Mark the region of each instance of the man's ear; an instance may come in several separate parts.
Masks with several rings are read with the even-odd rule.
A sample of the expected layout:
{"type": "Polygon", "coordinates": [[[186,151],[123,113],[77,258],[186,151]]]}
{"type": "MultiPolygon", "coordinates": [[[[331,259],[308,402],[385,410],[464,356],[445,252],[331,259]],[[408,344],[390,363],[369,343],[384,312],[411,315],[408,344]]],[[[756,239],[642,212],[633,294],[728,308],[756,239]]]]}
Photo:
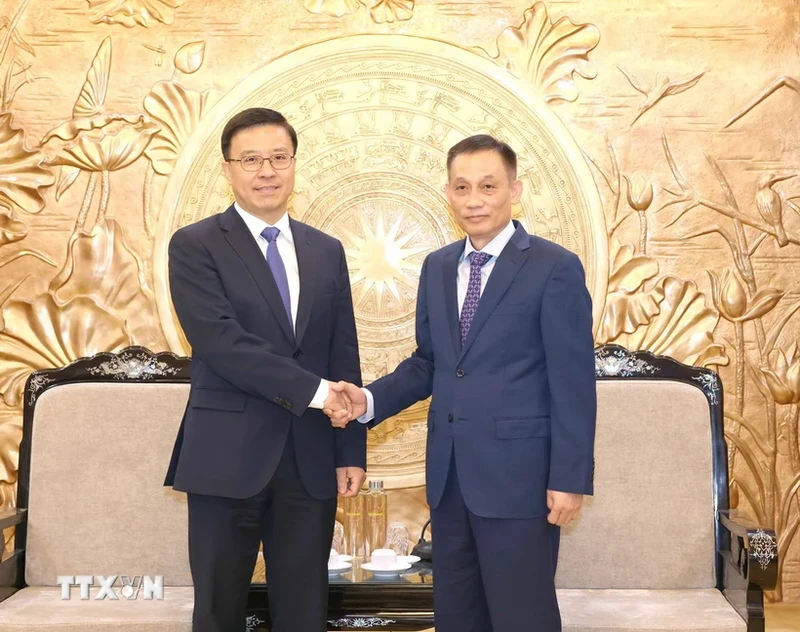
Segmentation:
{"type": "Polygon", "coordinates": [[[511,184],[511,198],[512,204],[516,204],[520,201],[523,190],[523,184],[521,180],[515,178],[511,184]]]}

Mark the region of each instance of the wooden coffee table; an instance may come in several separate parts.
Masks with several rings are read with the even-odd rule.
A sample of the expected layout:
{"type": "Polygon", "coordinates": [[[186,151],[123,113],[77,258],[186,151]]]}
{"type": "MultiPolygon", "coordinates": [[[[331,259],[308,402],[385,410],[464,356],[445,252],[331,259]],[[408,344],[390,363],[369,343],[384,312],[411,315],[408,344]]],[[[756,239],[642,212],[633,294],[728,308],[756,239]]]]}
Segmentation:
{"type": "MultiPolygon", "coordinates": [[[[376,575],[360,567],[363,560],[355,559],[352,570],[328,575],[330,584],[328,630],[365,630],[418,631],[433,627],[433,578],[431,565],[424,562],[416,563],[407,571],[394,575],[376,575]]],[[[248,600],[248,632],[266,632],[270,630],[270,623],[268,599],[268,584],[251,584],[248,600]]]]}

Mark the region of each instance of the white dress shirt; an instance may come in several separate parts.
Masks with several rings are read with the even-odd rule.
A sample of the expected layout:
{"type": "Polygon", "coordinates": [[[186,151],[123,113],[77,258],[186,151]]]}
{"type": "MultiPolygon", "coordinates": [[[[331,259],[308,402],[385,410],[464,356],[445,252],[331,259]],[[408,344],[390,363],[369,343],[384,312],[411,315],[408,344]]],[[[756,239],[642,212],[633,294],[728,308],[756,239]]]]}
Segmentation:
{"type": "MultiPolygon", "coordinates": [[[[288,214],[285,213],[274,225],[280,232],[276,241],[280,255],[286,271],[289,289],[292,324],[293,331],[296,326],[300,289],[299,271],[294,241],[288,214]]],[[[234,207],[247,226],[266,261],[268,242],[261,234],[270,224],[243,209],[235,202],[234,207]]],[[[329,386],[327,381],[323,379],[308,407],[322,409],[329,392],[329,386]]]]}
{"type": "MultiPolygon", "coordinates": [[[[492,256],[488,262],[481,267],[481,297],[498,257],[511,239],[515,231],[514,222],[510,222],[504,229],[480,251],[492,256]]],[[[473,246],[470,239],[466,239],[464,250],[459,260],[457,271],[457,291],[459,314],[462,310],[468,287],[470,272],[470,266],[469,255],[476,250],[473,246]]]]}
{"type": "MultiPolygon", "coordinates": [[[[497,260],[497,259],[513,236],[516,230],[512,220],[506,227],[480,251],[492,256],[488,262],[481,267],[481,286],[480,291],[481,297],[497,260]]],[[[457,295],[459,315],[462,311],[468,287],[470,272],[469,254],[476,250],[468,237],[457,268],[457,295]]],[[[374,397],[367,387],[363,389],[367,399],[367,412],[357,420],[361,423],[367,423],[374,418],[374,397]]]]}

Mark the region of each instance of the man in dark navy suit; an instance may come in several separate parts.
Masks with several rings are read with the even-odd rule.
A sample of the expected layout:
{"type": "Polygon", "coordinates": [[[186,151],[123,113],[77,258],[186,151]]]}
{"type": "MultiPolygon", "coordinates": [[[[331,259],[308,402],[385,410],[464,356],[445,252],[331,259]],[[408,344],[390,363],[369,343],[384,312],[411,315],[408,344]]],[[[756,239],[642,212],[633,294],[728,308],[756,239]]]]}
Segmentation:
{"type": "Polygon", "coordinates": [[[343,247],[339,241],[287,216],[287,203],[294,186],[297,134],[282,115],[272,110],[256,107],[233,116],[222,132],[223,169],[232,187],[235,202],[228,210],[176,231],[169,245],[169,278],[173,304],[193,354],[189,402],[173,452],[166,483],[188,494],[190,562],[195,592],[193,632],[239,632],[245,629],[246,600],[259,546],[262,542],[269,584],[270,613],[274,632],[325,632],[328,588],[327,566],[338,495],[356,496],[366,476],[366,428],[358,424],[335,430],[323,412],[345,411],[341,396],[329,389],[329,380],[360,382],[360,364],[350,285],[343,247]]]}
{"type": "MultiPolygon", "coordinates": [[[[516,177],[517,160],[511,147],[489,136],[479,135],[461,141],[449,150],[447,194],[456,219],[468,237],[429,255],[422,268],[418,293],[416,329],[417,350],[389,375],[362,389],[342,383],[333,389],[347,395],[360,422],[373,425],[432,395],[428,424],[426,476],[433,531],[435,632],[556,632],[562,629],[554,585],[560,528],[577,517],[584,495],[593,494],[594,446],[596,406],[591,303],[579,257],[560,246],[527,233],[512,217],[512,205],[520,200],[523,185],[516,177]]],[[[332,417],[334,425],[346,425],[345,414],[332,417]]]]}

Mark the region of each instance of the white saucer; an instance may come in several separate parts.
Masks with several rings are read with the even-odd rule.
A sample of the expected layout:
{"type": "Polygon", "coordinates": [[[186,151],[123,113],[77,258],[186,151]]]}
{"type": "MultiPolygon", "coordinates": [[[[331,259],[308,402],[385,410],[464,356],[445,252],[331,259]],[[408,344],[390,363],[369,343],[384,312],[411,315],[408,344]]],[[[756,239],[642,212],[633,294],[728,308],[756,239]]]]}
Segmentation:
{"type": "Polygon", "coordinates": [[[348,555],[339,555],[338,559],[339,559],[340,562],[351,562],[353,558],[352,556],[348,555]]]}
{"type": "Polygon", "coordinates": [[[361,568],[369,571],[375,574],[396,574],[411,568],[411,564],[399,561],[399,558],[398,561],[393,567],[383,568],[376,567],[372,562],[362,563],[361,568]]]}
{"type": "Polygon", "coordinates": [[[352,567],[352,563],[340,561],[339,563],[335,564],[328,564],[328,572],[331,573],[335,572],[339,572],[350,569],[352,567]]]}
{"type": "Polygon", "coordinates": [[[407,556],[398,556],[397,558],[399,563],[403,563],[414,564],[422,560],[420,557],[415,555],[409,555],[407,556]]]}

